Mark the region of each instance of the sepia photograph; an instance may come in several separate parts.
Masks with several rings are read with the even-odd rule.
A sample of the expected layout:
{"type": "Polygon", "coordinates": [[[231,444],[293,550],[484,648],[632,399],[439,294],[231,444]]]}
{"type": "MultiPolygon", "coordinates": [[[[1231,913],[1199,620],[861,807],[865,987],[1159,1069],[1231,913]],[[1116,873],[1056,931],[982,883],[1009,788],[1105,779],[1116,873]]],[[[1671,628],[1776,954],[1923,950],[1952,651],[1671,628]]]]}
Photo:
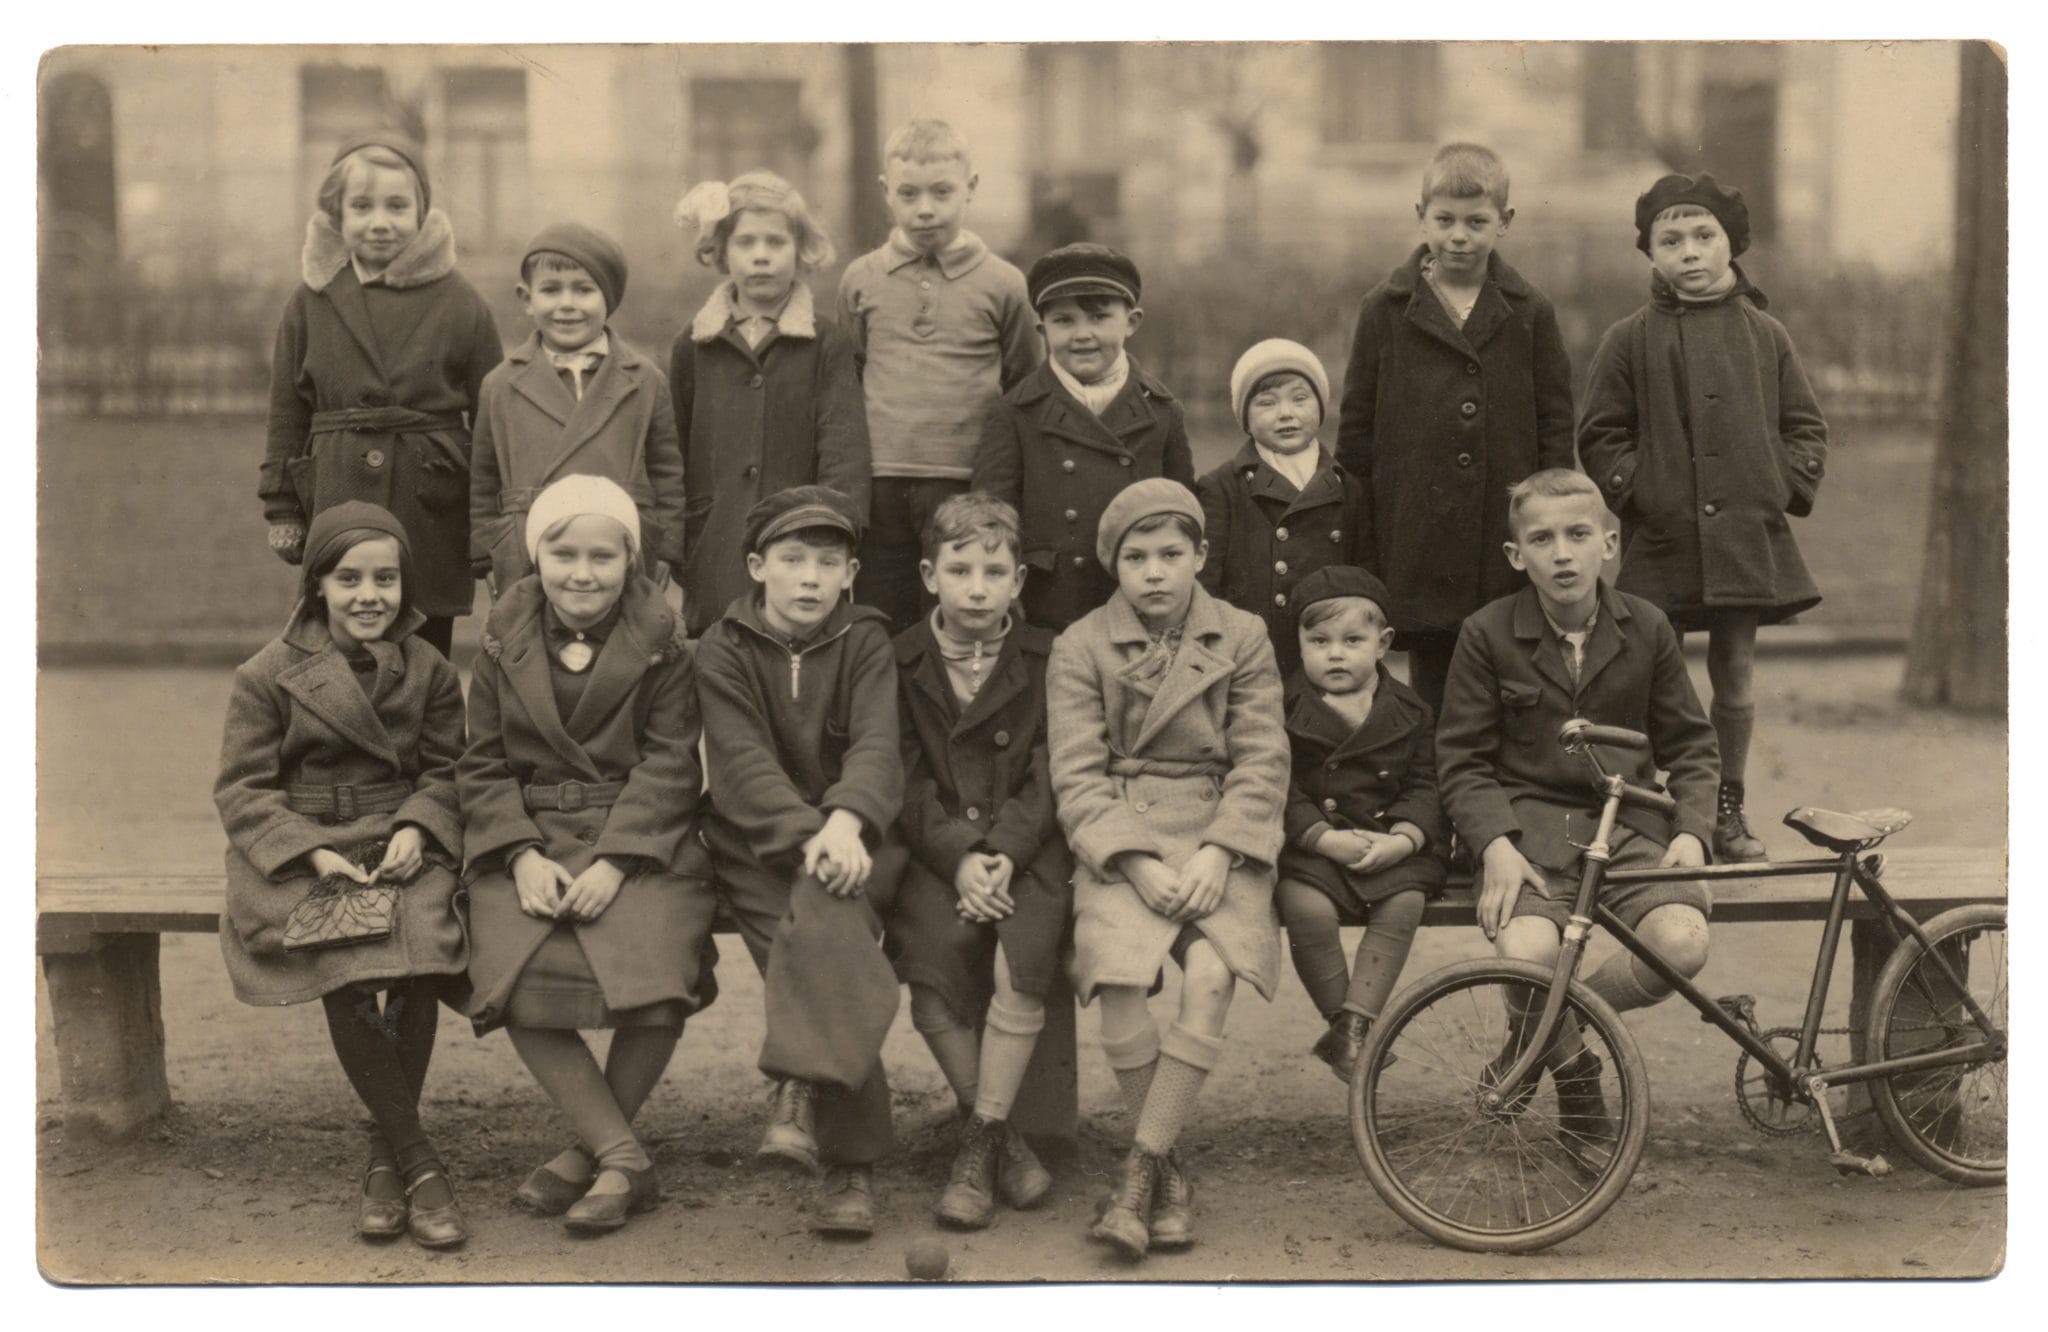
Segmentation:
{"type": "Polygon", "coordinates": [[[495,1284],[1489,1283],[1994,1278],[2006,1267],[2009,533],[2008,56],[1993,40],[815,41],[790,43],[56,45],[34,70],[34,1263],[51,1286],[495,1284]]]}

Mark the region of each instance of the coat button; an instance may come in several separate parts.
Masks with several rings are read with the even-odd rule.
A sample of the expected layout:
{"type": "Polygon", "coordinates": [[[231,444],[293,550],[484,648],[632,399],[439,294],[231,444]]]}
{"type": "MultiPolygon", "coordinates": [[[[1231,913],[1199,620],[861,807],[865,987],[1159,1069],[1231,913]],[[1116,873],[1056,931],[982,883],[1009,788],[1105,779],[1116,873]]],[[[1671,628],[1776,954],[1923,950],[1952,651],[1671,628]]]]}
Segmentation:
{"type": "Polygon", "coordinates": [[[1707,516],[1715,516],[1718,512],[1718,507],[1715,503],[1709,502],[1703,506],[1703,513],[1707,516]]]}
{"type": "Polygon", "coordinates": [[[1135,811],[1141,814],[1148,812],[1149,807],[1146,801],[1141,800],[1134,803],[1134,807],[1135,811]]]}
{"type": "Polygon", "coordinates": [[[1323,802],[1323,809],[1327,812],[1335,813],[1338,808],[1338,802],[1334,797],[1326,798],[1323,802]]]}
{"type": "Polygon", "coordinates": [[[1277,608],[1285,608],[1288,603],[1288,599],[1285,593],[1275,594],[1274,603],[1277,608]]]}
{"type": "Polygon", "coordinates": [[[1380,780],[1387,780],[1391,778],[1391,774],[1390,770],[1381,770],[1376,774],[1380,780]]]}
{"type": "Polygon", "coordinates": [[[1822,463],[1817,459],[1808,459],[1805,464],[1805,469],[1810,475],[1819,476],[1822,470],[1822,463]]]}
{"type": "Polygon", "coordinates": [[[980,817],[980,812],[978,807],[970,805],[964,810],[964,817],[969,821],[978,821],[980,817]]]}
{"type": "Polygon", "coordinates": [[[1078,518],[1078,511],[1072,508],[1069,508],[1064,511],[1064,519],[1070,523],[1076,522],[1078,518]]]}
{"type": "Polygon", "coordinates": [[[1338,763],[1334,761],[1326,763],[1326,770],[1333,772],[1337,771],[1339,767],[1338,763]]]}
{"type": "Polygon", "coordinates": [[[1275,562],[1274,570],[1277,575],[1285,576],[1288,572],[1288,564],[1283,560],[1275,562]]]}
{"type": "Polygon", "coordinates": [[[1282,526],[1275,529],[1274,537],[1277,541],[1286,542],[1290,536],[1287,527],[1282,526]]]}
{"type": "Polygon", "coordinates": [[[1624,483],[1624,477],[1620,474],[1616,474],[1611,478],[1610,483],[1611,487],[1620,488],[1624,483]]]}
{"type": "Polygon", "coordinates": [[[1456,460],[1458,465],[1462,468],[1471,466],[1473,459],[1471,453],[1459,453],[1456,460]]]}
{"type": "Polygon", "coordinates": [[[1071,474],[1076,470],[1076,462],[1072,459],[1066,459],[1061,462],[1061,471],[1071,474]]]}
{"type": "Polygon", "coordinates": [[[1468,362],[1465,369],[1468,376],[1476,375],[1480,373],[1480,367],[1478,363],[1474,362],[1468,362]]]}
{"type": "Polygon", "coordinates": [[[1463,416],[1469,418],[1477,414],[1478,407],[1475,402],[1468,401],[1460,404],[1460,411],[1463,416]]]}
{"type": "Polygon", "coordinates": [[[998,747],[1006,747],[1010,742],[1010,733],[1004,730],[999,730],[992,736],[994,744],[998,747]]]}
{"type": "Polygon", "coordinates": [[[1340,529],[1333,529],[1329,534],[1330,541],[1334,543],[1340,543],[1342,539],[1342,533],[1340,529]]]}
{"type": "Polygon", "coordinates": [[[757,389],[762,387],[764,382],[763,376],[759,373],[753,373],[748,380],[748,387],[757,389]]]}
{"type": "Polygon", "coordinates": [[[1217,798],[1217,793],[1212,786],[1205,786],[1200,789],[1199,798],[1205,802],[1212,801],[1217,798]]]}
{"type": "Polygon", "coordinates": [[[1073,567],[1077,569],[1083,569],[1087,567],[1087,557],[1078,555],[1072,559],[1073,567]]]}
{"type": "Polygon", "coordinates": [[[1127,468],[1133,466],[1133,460],[1128,455],[1119,457],[1119,462],[1122,467],[1127,468]]]}
{"type": "Polygon", "coordinates": [[[385,456],[383,450],[374,448],[365,452],[363,459],[366,465],[372,468],[379,468],[384,464],[385,456]]]}
{"type": "Polygon", "coordinates": [[[577,833],[579,840],[587,844],[594,845],[599,839],[599,830],[593,826],[585,826],[577,833]]]}
{"type": "Polygon", "coordinates": [[[749,464],[743,469],[742,474],[743,479],[751,480],[755,478],[759,475],[759,467],[753,464],[749,464]]]}

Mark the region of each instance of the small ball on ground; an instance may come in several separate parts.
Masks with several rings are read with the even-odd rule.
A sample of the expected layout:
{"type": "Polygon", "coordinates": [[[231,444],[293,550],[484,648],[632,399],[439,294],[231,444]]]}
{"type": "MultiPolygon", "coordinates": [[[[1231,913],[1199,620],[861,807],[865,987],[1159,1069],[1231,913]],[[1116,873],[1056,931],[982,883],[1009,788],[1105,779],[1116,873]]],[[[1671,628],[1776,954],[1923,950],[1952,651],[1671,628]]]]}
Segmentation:
{"type": "Polygon", "coordinates": [[[907,1272],[914,1281],[937,1281],[943,1279],[949,1267],[949,1252],[943,1244],[933,1240],[924,1240],[912,1245],[907,1249],[905,1259],[907,1272]]]}

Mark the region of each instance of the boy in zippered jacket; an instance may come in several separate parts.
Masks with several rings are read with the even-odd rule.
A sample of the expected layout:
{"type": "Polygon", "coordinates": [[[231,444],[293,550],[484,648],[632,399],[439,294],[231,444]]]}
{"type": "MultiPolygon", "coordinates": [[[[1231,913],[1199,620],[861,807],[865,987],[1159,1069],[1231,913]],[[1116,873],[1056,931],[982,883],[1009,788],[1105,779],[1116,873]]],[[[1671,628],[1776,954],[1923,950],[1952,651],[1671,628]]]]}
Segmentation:
{"type": "Polygon", "coordinates": [[[760,1160],[826,1173],[813,1224],[826,1233],[864,1236],[872,1231],[872,1163],[891,1146],[889,1092],[879,1053],[899,1002],[898,982],[879,941],[908,854],[884,838],[899,814],[904,786],[895,658],[885,615],[848,601],[862,525],[852,499],[829,486],[791,487],[759,501],[746,517],[746,563],[756,588],[736,599],[699,641],[697,658],[711,807],[703,828],[721,894],[764,980],[766,1036],[758,1065],[776,1082],[771,1117],[758,1154],[760,1160]]]}

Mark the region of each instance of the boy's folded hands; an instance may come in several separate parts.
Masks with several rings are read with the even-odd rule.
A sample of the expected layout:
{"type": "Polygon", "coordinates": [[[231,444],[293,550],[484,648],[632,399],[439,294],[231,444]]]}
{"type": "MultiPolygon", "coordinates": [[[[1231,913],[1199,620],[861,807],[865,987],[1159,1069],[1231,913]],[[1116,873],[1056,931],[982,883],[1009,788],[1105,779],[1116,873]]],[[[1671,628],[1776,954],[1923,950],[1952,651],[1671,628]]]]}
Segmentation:
{"type": "Polygon", "coordinates": [[[1203,844],[1185,863],[1178,877],[1169,910],[1165,914],[1177,922],[1193,921],[1211,914],[1222,903],[1231,861],[1230,852],[1212,844],[1203,844]]]}
{"type": "Polygon", "coordinates": [[[1008,856],[997,853],[970,852],[962,858],[955,875],[954,886],[959,898],[957,909],[962,918],[979,922],[993,922],[1007,917],[1014,912],[1014,901],[1009,890],[1014,867],[1008,856]]]}
{"type": "Polygon", "coordinates": [[[844,809],[833,809],[823,827],[802,845],[804,873],[815,876],[831,895],[845,897],[860,892],[872,871],[872,858],[861,836],[861,822],[858,816],[844,809]]]}
{"type": "Polygon", "coordinates": [[[575,880],[564,867],[542,854],[537,847],[529,846],[513,857],[510,868],[521,911],[540,918],[555,919],[560,917],[563,891],[575,880]]]}

